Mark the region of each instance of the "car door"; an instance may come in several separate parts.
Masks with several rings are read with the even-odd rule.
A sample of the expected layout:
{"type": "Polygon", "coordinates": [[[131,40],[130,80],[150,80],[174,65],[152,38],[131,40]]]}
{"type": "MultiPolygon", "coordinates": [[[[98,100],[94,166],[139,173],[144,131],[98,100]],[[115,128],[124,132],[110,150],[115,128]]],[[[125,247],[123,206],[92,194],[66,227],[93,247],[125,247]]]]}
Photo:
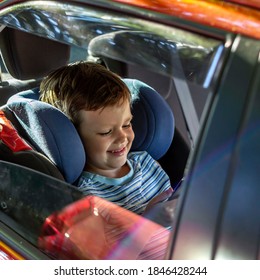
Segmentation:
{"type": "Polygon", "coordinates": [[[168,256],[173,259],[259,259],[259,244],[260,210],[259,206],[260,194],[259,184],[260,180],[260,167],[258,157],[260,153],[260,133],[259,129],[260,117],[259,105],[260,101],[260,67],[259,58],[260,42],[244,37],[236,36],[227,60],[209,112],[193,155],[191,162],[191,167],[184,183],[184,189],[178,211],[178,219],[175,225],[175,233],[168,256]]]}

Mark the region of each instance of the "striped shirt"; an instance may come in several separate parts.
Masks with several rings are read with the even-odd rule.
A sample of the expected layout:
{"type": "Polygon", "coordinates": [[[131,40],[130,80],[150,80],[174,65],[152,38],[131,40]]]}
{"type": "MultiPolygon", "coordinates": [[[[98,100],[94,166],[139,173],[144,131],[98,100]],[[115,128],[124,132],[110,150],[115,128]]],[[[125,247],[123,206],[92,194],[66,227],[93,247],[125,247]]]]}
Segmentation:
{"type": "Polygon", "coordinates": [[[157,162],[146,152],[131,152],[128,156],[128,163],[131,169],[128,175],[121,178],[109,178],[88,172],[83,171],[79,180],[78,186],[84,195],[94,195],[105,199],[138,214],[142,214],[150,200],[159,194],[171,188],[169,177],[157,162]]]}

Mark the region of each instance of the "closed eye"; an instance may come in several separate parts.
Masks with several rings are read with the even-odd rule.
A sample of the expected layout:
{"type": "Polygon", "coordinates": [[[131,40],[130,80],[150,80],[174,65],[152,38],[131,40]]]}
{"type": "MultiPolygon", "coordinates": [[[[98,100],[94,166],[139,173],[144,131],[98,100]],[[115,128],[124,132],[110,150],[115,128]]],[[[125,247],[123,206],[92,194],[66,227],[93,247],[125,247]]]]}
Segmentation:
{"type": "Polygon", "coordinates": [[[128,128],[132,127],[132,123],[130,121],[130,123],[123,126],[123,128],[128,128]]]}
{"type": "Polygon", "coordinates": [[[107,132],[98,133],[99,135],[104,136],[111,134],[112,130],[110,130],[107,132]]]}

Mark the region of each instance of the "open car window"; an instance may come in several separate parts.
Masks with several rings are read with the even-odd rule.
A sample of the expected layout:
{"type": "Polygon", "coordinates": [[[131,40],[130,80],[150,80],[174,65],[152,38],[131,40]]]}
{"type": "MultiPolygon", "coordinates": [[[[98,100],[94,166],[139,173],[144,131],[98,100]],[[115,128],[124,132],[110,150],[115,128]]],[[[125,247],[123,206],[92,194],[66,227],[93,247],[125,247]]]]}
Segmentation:
{"type": "Polygon", "coordinates": [[[160,79],[167,79],[168,86],[165,90],[157,89],[170,103],[176,102],[170,95],[177,94],[178,99],[181,103],[182,111],[185,119],[176,124],[182,126],[187,125],[188,133],[182,132],[186,141],[193,145],[198,134],[201,116],[215,81],[214,77],[219,68],[224,55],[226,38],[219,35],[213,38],[153,22],[114,12],[108,12],[100,8],[85,8],[79,5],[63,4],[45,1],[36,3],[18,3],[15,9],[8,11],[0,19],[0,24],[16,28],[71,45],[74,49],[71,55],[71,61],[81,59],[85,54],[87,59],[103,59],[109,68],[115,72],[120,69],[119,74],[124,77],[137,76],[139,71],[150,73],[148,79],[154,80],[152,74],[161,75],[160,79]],[[41,24],[37,25],[40,19],[41,24]]]}
{"type": "Polygon", "coordinates": [[[213,62],[216,55],[219,51],[219,46],[223,44],[216,39],[206,37],[186,31],[171,27],[125,16],[110,12],[108,16],[106,11],[86,9],[79,6],[58,4],[50,3],[39,3],[31,10],[25,9],[29,4],[26,3],[17,5],[17,8],[1,18],[1,24],[16,28],[24,29],[28,32],[35,33],[35,29],[34,22],[40,19],[42,22],[40,29],[38,26],[37,34],[51,39],[80,47],[85,49],[89,49],[89,54],[99,55],[102,49],[102,55],[115,59],[145,66],[147,69],[151,69],[167,74],[172,75],[174,70],[176,72],[182,70],[187,80],[196,82],[201,85],[208,86],[212,78],[212,67],[217,66],[213,62]],[[178,64],[181,60],[183,69],[178,69],[178,64]],[[135,52],[131,51],[134,46],[135,52]]]}

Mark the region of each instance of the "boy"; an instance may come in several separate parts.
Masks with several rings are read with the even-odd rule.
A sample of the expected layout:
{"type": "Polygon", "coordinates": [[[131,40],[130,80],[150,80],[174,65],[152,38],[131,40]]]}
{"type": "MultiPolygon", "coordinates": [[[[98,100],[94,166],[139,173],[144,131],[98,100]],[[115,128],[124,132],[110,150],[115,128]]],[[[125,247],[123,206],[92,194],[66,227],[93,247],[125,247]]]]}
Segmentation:
{"type": "Polygon", "coordinates": [[[40,88],[40,99],[56,107],[65,113],[75,126],[83,143],[87,157],[86,165],[78,182],[79,189],[86,195],[93,195],[103,198],[138,214],[142,214],[150,201],[155,200],[157,196],[166,192],[171,193],[171,187],[169,178],[156,161],[146,152],[129,152],[134,138],[134,134],[131,124],[132,117],[131,110],[131,95],[128,88],[120,77],[99,64],[88,62],[79,62],[59,68],[50,73],[42,82],[40,88]]]}

